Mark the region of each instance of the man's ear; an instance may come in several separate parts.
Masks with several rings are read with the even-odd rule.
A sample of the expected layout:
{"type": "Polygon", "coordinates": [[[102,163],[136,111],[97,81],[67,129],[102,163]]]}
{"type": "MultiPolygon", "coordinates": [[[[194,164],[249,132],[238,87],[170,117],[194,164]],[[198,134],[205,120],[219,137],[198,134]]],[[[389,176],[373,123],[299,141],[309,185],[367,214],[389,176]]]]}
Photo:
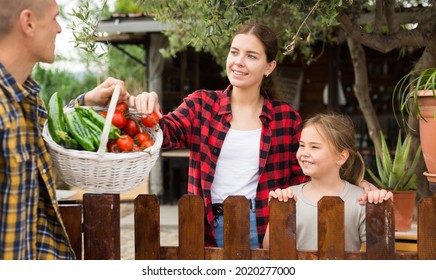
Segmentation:
{"type": "Polygon", "coordinates": [[[28,9],[25,9],[20,13],[19,20],[20,25],[22,32],[29,35],[34,33],[35,27],[35,17],[32,11],[28,9]]]}

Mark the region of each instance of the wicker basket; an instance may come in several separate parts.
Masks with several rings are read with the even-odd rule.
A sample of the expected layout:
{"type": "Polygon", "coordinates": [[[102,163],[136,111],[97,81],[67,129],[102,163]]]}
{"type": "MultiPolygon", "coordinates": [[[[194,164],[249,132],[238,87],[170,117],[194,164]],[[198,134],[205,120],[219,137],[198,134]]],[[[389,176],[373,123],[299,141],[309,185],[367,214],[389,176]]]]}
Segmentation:
{"type": "MultiPolygon", "coordinates": [[[[114,153],[104,152],[105,149],[100,149],[96,152],[68,149],[61,146],[54,142],[50,135],[47,122],[46,122],[43,128],[42,135],[48,147],[51,156],[58,173],[62,180],[67,184],[90,192],[103,193],[120,193],[128,191],[140,185],[147,178],[150,171],[159,156],[162,143],[162,132],[158,125],[154,128],[149,128],[142,126],[143,130],[149,133],[155,144],[143,151],[124,153],[114,153]]],[[[107,139],[108,129],[104,129],[100,148],[106,147],[107,139]]],[[[109,108],[107,117],[112,119],[113,111],[109,108]]],[[[105,109],[100,107],[93,107],[98,111],[105,109]]],[[[66,111],[70,110],[74,110],[74,108],[67,108],[66,111]]]]}

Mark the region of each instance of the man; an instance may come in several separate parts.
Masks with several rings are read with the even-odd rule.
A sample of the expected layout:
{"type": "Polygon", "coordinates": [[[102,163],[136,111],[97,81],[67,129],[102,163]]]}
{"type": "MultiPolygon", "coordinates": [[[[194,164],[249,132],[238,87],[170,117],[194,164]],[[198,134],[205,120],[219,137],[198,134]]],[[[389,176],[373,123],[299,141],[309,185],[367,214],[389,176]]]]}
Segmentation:
{"type": "MultiPolygon", "coordinates": [[[[0,152],[0,259],[74,259],[75,257],[61,219],[56,199],[52,164],[41,134],[42,127],[47,118],[47,112],[38,94],[41,89],[29,75],[37,62],[54,63],[55,37],[62,30],[56,18],[59,12],[56,0],[0,0],[0,152]]],[[[107,105],[116,84],[122,86],[120,100],[125,100],[129,98],[122,81],[110,77],[102,84],[86,94],[82,94],[77,100],[81,105],[107,105]]]]}

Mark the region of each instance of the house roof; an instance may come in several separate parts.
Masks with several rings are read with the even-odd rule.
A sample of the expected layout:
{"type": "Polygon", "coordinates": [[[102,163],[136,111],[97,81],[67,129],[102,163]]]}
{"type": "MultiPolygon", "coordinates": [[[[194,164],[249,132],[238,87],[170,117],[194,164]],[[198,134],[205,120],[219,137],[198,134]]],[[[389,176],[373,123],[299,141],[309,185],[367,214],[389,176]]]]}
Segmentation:
{"type": "Polygon", "coordinates": [[[100,21],[97,28],[98,32],[115,33],[140,33],[161,32],[166,30],[166,26],[160,22],[153,19],[153,18],[142,13],[127,13],[123,14],[117,13],[112,15],[109,19],[107,19],[100,21]]]}

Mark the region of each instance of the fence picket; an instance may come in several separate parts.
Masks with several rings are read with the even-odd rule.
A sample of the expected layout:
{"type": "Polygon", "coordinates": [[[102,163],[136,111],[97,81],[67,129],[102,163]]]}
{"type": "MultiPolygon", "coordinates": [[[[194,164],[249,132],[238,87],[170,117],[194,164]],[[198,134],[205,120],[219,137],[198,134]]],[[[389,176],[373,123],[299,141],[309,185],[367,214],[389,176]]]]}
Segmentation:
{"type": "Polygon", "coordinates": [[[290,200],[287,202],[281,202],[277,200],[271,200],[269,207],[270,215],[269,224],[270,222],[270,259],[275,260],[282,260],[286,259],[293,260],[297,259],[296,238],[296,215],[295,200],[290,200]]]}
{"type": "Polygon", "coordinates": [[[318,203],[318,258],[321,260],[341,260],[345,259],[344,217],[344,201],[339,197],[324,196],[318,203]]]}
{"type": "Polygon", "coordinates": [[[103,194],[85,193],[83,197],[83,216],[84,224],[83,228],[84,232],[84,258],[87,260],[120,260],[120,198],[119,194],[103,194]]]}
{"type": "Polygon", "coordinates": [[[154,195],[139,195],[134,201],[134,216],[135,238],[135,259],[142,260],[156,260],[160,259],[160,210],[158,197],[154,195]]]}
{"type": "Polygon", "coordinates": [[[223,202],[224,214],[224,259],[243,260],[250,259],[250,228],[249,205],[249,200],[242,196],[230,196],[223,202]]]}
{"type": "Polygon", "coordinates": [[[183,195],[179,202],[179,259],[185,260],[204,259],[204,210],[203,201],[200,196],[190,195],[183,195]]]}
{"type": "Polygon", "coordinates": [[[436,196],[422,199],[421,200],[418,206],[418,227],[417,234],[418,232],[417,243],[418,259],[423,260],[432,260],[436,259],[436,196]]]}
{"type": "Polygon", "coordinates": [[[72,247],[77,259],[82,259],[82,240],[83,242],[82,233],[82,206],[74,201],[59,201],[59,207],[62,219],[71,243],[72,247]]]}
{"type": "Polygon", "coordinates": [[[366,256],[368,260],[376,260],[395,259],[395,229],[393,211],[393,202],[389,200],[383,203],[375,204],[370,203],[366,204],[366,256]]]}

